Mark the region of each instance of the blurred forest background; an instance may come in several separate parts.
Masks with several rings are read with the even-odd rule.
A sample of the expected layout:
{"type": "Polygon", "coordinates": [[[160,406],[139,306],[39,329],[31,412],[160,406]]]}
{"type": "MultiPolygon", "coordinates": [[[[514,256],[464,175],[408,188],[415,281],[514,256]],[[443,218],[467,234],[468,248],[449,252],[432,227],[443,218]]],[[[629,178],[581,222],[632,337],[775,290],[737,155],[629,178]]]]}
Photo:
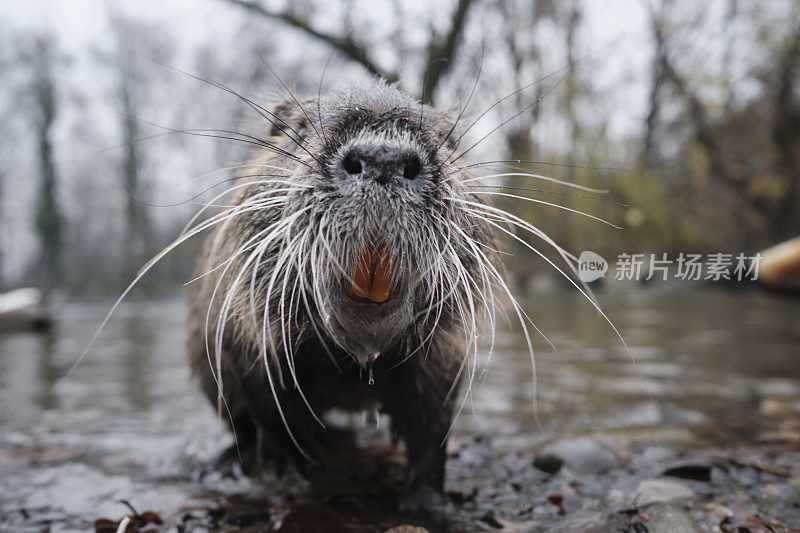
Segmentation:
{"type": "MultiPolygon", "coordinates": [[[[556,164],[522,164],[527,171],[610,191],[603,201],[568,195],[576,191],[549,182],[507,177],[506,185],[540,189],[521,193],[601,216],[626,227],[621,232],[564,211],[521,202],[503,204],[541,227],[571,252],[589,248],[610,258],[623,252],[753,252],[800,233],[800,3],[796,0],[637,1],[457,0],[444,2],[347,0],[248,1],[237,0],[111,2],[0,2],[0,288],[32,283],[47,286],[65,283],[79,290],[105,290],[126,283],[142,263],[176,237],[205,196],[193,198],[234,174],[214,171],[245,160],[248,151],[242,144],[203,136],[212,131],[260,127],[253,113],[236,98],[185,73],[223,84],[255,100],[273,101],[283,91],[264,60],[299,94],[309,96],[379,74],[426,101],[458,112],[476,88],[465,114],[467,125],[489,108],[472,130],[470,145],[491,133],[469,155],[473,160],[522,159],[556,164]]],[[[172,280],[187,275],[193,249],[181,249],[155,273],[155,279],[172,280]]]]}

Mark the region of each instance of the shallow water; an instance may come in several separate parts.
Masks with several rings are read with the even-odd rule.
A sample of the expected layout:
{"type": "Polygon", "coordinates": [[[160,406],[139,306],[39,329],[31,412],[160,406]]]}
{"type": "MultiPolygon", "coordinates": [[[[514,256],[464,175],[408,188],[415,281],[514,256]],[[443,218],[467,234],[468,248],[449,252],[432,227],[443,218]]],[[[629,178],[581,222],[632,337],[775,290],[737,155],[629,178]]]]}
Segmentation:
{"type": "MultiPolygon", "coordinates": [[[[559,291],[533,292],[524,299],[527,312],[557,350],[553,350],[541,336],[535,336],[538,395],[534,410],[531,363],[520,328],[499,327],[488,371],[478,378],[455,426],[454,442],[473,442],[479,436],[491,435],[493,450],[530,454],[547,442],[566,436],[594,434],[619,454],[635,441],[662,442],[674,447],[700,447],[728,440],[761,442],[780,430],[763,423],[763,401],[768,398],[796,408],[800,402],[800,302],[755,291],[739,291],[638,288],[600,292],[600,302],[627,340],[636,366],[610,326],[576,293],[559,291]]],[[[108,325],[90,355],[68,380],[58,381],[80,353],[109,307],[109,302],[69,303],[62,307],[52,332],[0,335],[0,529],[19,531],[87,530],[98,516],[120,517],[128,512],[118,501],[125,498],[140,510],[153,509],[168,521],[240,496],[274,489],[243,478],[199,474],[203,466],[230,441],[190,378],[184,359],[185,305],[180,298],[124,304],[108,325]]],[[[384,435],[388,421],[380,419],[377,432],[368,417],[356,414],[337,418],[359,428],[362,444],[384,435]]],[[[448,482],[459,483],[449,469],[448,482]]]]}

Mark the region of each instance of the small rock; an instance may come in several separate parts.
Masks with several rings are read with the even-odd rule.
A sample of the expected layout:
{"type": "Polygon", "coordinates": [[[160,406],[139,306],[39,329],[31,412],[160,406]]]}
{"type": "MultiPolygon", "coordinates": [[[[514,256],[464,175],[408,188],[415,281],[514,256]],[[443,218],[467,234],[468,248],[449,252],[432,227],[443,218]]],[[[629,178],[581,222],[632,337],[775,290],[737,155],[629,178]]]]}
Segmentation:
{"type": "Polygon", "coordinates": [[[712,466],[710,464],[694,463],[685,463],[675,465],[664,470],[663,475],[667,476],[680,478],[695,481],[700,481],[707,482],[711,481],[712,466]]]}
{"type": "Polygon", "coordinates": [[[693,517],[685,510],[672,504],[658,502],[647,506],[641,510],[646,514],[647,518],[646,523],[649,533],[702,533],[703,530],[693,517]]]}
{"type": "Polygon", "coordinates": [[[534,466],[540,470],[550,474],[558,472],[564,463],[563,459],[557,456],[548,453],[544,454],[540,452],[534,459],[534,466]]]}
{"type": "Polygon", "coordinates": [[[478,491],[477,487],[472,487],[472,489],[468,491],[458,489],[447,492],[447,496],[452,500],[457,503],[463,503],[467,502],[472,501],[477,497],[478,491]]]}
{"type": "Polygon", "coordinates": [[[665,479],[645,479],[640,482],[633,497],[633,504],[637,506],[642,506],[657,502],[672,502],[696,497],[697,495],[695,491],[689,487],[679,482],[665,479]]]}
{"type": "Polygon", "coordinates": [[[553,505],[557,507],[559,511],[559,514],[565,514],[564,502],[564,498],[563,494],[559,493],[552,493],[547,496],[548,501],[553,505]]]}
{"type": "Polygon", "coordinates": [[[534,460],[534,467],[549,473],[555,473],[564,466],[572,473],[579,476],[589,475],[613,468],[617,465],[616,456],[609,450],[593,439],[586,437],[558,441],[546,446],[537,454],[534,460]]]}
{"type": "Polygon", "coordinates": [[[384,533],[429,533],[429,530],[423,527],[416,526],[405,524],[399,525],[385,531],[384,533]]]}
{"type": "Polygon", "coordinates": [[[484,515],[479,518],[479,522],[480,521],[495,529],[503,529],[504,527],[502,523],[498,520],[493,511],[489,510],[484,515]]]}

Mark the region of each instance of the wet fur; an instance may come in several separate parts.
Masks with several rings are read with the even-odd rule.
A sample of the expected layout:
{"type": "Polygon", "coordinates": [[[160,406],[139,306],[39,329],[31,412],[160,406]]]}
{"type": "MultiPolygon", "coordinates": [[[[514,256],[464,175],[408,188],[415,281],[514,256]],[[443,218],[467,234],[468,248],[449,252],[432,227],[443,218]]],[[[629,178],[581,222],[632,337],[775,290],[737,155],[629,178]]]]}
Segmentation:
{"type": "Polygon", "coordinates": [[[461,184],[462,173],[446,160],[454,150],[451,119],[383,83],[373,83],[329,96],[322,100],[274,105],[267,116],[270,148],[259,149],[251,163],[265,175],[245,179],[229,204],[235,208],[262,197],[270,205],[238,214],[216,226],[205,242],[190,290],[189,354],[192,368],[208,398],[235,432],[243,457],[251,457],[255,468],[269,459],[280,473],[290,462],[302,472],[310,462],[324,460],[314,434],[322,428],[318,420],[331,407],[357,411],[377,406],[391,417],[392,433],[407,445],[408,467],[400,505],[406,511],[442,504],[446,439],[453,419],[458,382],[470,375],[469,361],[480,316],[495,304],[487,296],[486,258],[495,265],[494,240],[489,227],[451,201],[452,197],[483,203],[461,184]],[[410,322],[371,365],[373,386],[367,382],[369,359],[350,345],[349,332],[330,310],[343,303],[328,296],[342,289],[356,253],[371,239],[383,239],[392,245],[393,261],[399,266],[393,290],[409,292],[410,311],[397,311],[410,322]],[[375,188],[344,190],[336,170],[347,147],[358,140],[411,147],[419,152],[425,168],[417,183],[399,182],[388,197],[375,188]],[[272,227],[291,219],[286,231],[253,254],[252,250],[272,227]],[[310,227],[324,243],[314,242],[310,227]],[[307,248],[290,252],[292,246],[307,248]]]}

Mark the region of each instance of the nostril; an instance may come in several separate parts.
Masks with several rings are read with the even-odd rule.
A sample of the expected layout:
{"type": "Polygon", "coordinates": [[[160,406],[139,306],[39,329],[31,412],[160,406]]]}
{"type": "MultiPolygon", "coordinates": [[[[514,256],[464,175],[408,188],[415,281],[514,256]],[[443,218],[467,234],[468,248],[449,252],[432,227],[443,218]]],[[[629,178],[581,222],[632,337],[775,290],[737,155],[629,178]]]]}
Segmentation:
{"type": "Polygon", "coordinates": [[[361,161],[351,152],[346,155],[342,163],[343,167],[348,174],[353,175],[360,174],[363,169],[361,161]]]}
{"type": "Polygon", "coordinates": [[[417,156],[413,156],[412,158],[405,163],[403,174],[404,178],[411,180],[416,178],[419,174],[422,166],[421,162],[417,156]]]}

